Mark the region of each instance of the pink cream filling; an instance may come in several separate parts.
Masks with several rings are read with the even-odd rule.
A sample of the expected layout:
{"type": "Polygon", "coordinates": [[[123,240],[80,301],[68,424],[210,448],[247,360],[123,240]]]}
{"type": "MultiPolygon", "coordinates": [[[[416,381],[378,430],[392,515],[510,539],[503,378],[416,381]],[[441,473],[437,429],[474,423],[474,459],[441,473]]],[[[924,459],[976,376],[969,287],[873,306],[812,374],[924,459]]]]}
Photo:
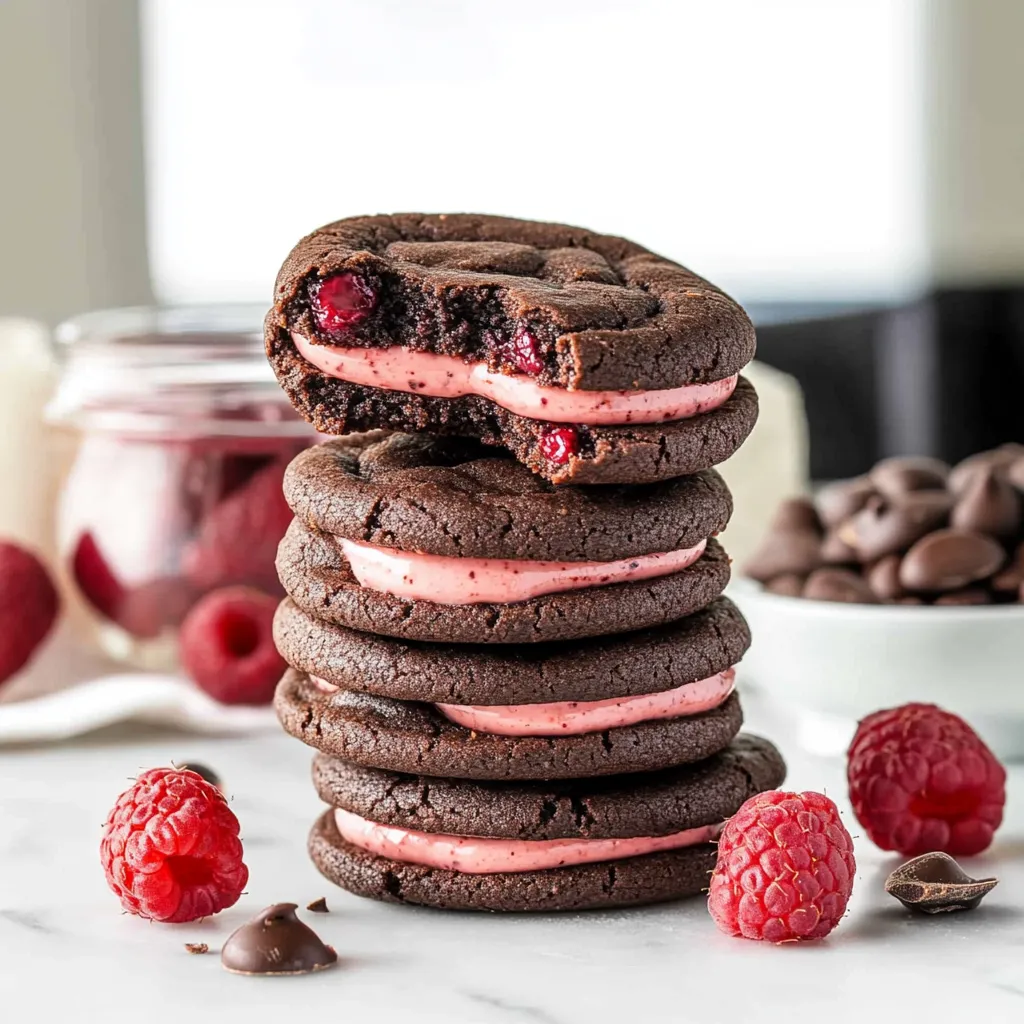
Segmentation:
{"type": "Polygon", "coordinates": [[[486,874],[545,870],[574,865],[619,859],[702,844],[714,840],[721,830],[721,825],[702,826],[664,836],[604,839],[515,840],[427,833],[379,824],[337,807],[334,812],[339,835],[347,842],[363,850],[392,860],[470,874],[486,874]]]}
{"type": "Polygon", "coordinates": [[[526,375],[491,372],[485,363],[467,363],[458,357],[411,350],[403,347],[373,348],[315,345],[302,335],[292,332],[292,339],[300,355],[327,375],[355,384],[442,398],[479,395],[520,416],[552,422],[591,425],[645,424],[686,419],[717,408],[726,402],[736,388],[737,374],[708,384],[691,384],[672,389],[644,390],[591,391],[541,386],[526,375]]]}
{"type": "MultiPolygon", "coordinates": [[[[569,701],[507,706],[471,706],[440,704],[435,705],[449,720],[477,732],[505,736],[552,736],[594,733],[651,720],[697,715],[721,705],[731,694],[735,681],[735,668],[729,668],[711,677],[660,693],[587,702],[569,701]]],[[[338,687],[319,677],[311,676],[311,680],[320,691],[327,694],[336,692],[338,687]]]]}
{"type": "Polygon", "coordinates": [[[505,706],[469,706],[438,704],[438,708],[449,720],[477,732],[506,736],[552,736],[594,733],[652,720],[696,715],[720,706],[734,689],[735,669],[729,668],[711,677],[660,693],[585,702],[559,702],[505,706]]]}
{"type": "Polygon", "coordinates": [[[381,547],[341,538],[340,545],[354,575],[361,586],[407,599],[450,605],[521,602],[542,595],[662,576],[683,570],[698,560],[706,548],[706,539],[689,549],[649,554],[611,562],[568,562],[449,557],[381,547]]]}

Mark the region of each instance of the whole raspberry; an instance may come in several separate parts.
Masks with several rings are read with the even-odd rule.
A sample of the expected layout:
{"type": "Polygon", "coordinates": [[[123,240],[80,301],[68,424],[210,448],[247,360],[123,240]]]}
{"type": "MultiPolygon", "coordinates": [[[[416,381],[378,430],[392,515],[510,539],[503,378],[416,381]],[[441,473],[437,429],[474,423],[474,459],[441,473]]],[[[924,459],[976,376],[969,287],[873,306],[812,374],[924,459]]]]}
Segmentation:
{"type": "Polygon", "coordinates": [[[105,824],[99,850],[107,882],[126,911],[148,919],[167,922],[185,922],[207,917],[235,904],[248,879],[239,832],[239,823],[220,791],[192,771],[160,768],[143,772],[133,786],[120,795],[105,824]]]}
{"type": "Polygon", "coordinates": [[[51,630],[58,615],[60,603],[56,589],[46,568],[36,556],[16,544],[0,541],[0,683],[4,682],[25,666],[51,630]]]}
{"type": "Polygon", "coordinates": [[[287,461],[279,460],[261,469],[242,487],[233,491],[211,510],[202,521],[197,536],[183,550],[182,567],[184,575],[193,586],[202,590],[238,584],[250,584],[272,593],[281,593],[274,566],[277,548],[293,517],[281,490],[287,461]]]}
{"type": "Polygon", "coordinates": [[[852,839],[841,821],[836,805],[823,794],[770,791],[751,797],[727,823],[719,839],[717,864],[710,883],[709,910],[718,927],[727,934],[774,942],[822,938],[834,929],[845,913],[856,871],[852,839]]]}
{"type": "Polygon", "coordinates": [[[190,677],[205,691],[223,704],[265,704],[271,701],[277,683],[287,667],[273,644],[272,627],[277,600],[265,594],[248,588],[237,587],[214,591],[200,600],[189,613],[182,626],[180,636],[181,660],[190,677]]]}
{"type": "Polygon", "coordinates": [[[933,705],[914,703],[874,713],[861,722],[848,752],[848,778],[851,802],[858,820],[878,847],[910,856],[936,851],[968,857],[987,849],[1003,817],[1006,771],[972,728],[960,718],[933,705]]]}

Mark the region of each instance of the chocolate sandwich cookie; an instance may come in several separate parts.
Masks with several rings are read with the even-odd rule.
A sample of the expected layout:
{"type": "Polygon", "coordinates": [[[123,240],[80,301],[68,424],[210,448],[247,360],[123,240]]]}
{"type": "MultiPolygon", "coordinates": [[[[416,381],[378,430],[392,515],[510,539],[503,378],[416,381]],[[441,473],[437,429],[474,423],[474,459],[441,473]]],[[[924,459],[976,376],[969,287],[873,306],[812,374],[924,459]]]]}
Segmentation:
{"type": "Polygon", "coordinates": [[[660,693],[727,672],[741,659],[751,641],[747,624],[733,604],[723,596],[701,611],[676,622],[650,630],[583,641],[510,646],[442,645],[376,636],[320,621],[287,599],[279,606],[274,627],[275,643],[287,663],[302,672],[312,674],[341,689],[400,699],[464,705],[515,705],[570,701],[585,702],[660,693]]]}
{"type": "Polygon", "coordinates": [[[738,304],[694,273],[629,241],[568,226],[487,216],[407,214],[352,218],[324,226],[300,241],[282,266],[265,326],[266,350],[280,382],[298,410],[325,434],[379,428],[468,436],[507,447],[525,464],[555,483],[638,483],[690,474],[724,461],[740,446],[757,420],[756,394],[737,373],[753,358],[755,341],[752,323],[738,304]]]}
{"type": "Polygon", "coordinates": [[[309,849],[318,869],[333,881],[356,894],[383,900],[457,909],[526,911],[575,910],[642,903],[696,895],[705,888],[716,857],[713,842],[723,821],[755,793],[780,786],[786,768],[777,750],[765,740],[741,735],[724,751],[700,764],[641,775],[551,783],[479,783],[376,771],[318,755],[314,763],[314,781],[319,794],[332,807],[313,827],[309,849]]]}
{"type": "Polygon", "coordinates": [[[485,780],[560,779],[653,771],[672,766],[698,762],[727,747],[742,726],[742,714],[737,696],[731,692],[731,679],[721,679],[690,703],[683,688],[679,703],[659,707],[653,699],[637,706],[627,702],[601,702],[601,707],[521,706],[506,707],[492,720],[481,708],[412,702],[335,689],[323,681],[290,668],[279,685],[274,700],[280,722],[290,734],[325,753],[359,765],[404,773],[485,780]]]}
{"type": "Polygon", "coordinates": [[[339,440],[308,451],[294,461],[286,474],[285,494],[297,516],[279,550],[278,568],[282,583],[297,605],[316,618],[366,631],[411,639],[463,643],[531,643],[628,631],[673,621],[705,606],[721,593],[728,580],[730,564],[713,537],[729,520],[732,497],[715,471],[639,487],[555,488],[509,457],[470,440],[395,435],[380,443],[356,446],[339,440]]]}

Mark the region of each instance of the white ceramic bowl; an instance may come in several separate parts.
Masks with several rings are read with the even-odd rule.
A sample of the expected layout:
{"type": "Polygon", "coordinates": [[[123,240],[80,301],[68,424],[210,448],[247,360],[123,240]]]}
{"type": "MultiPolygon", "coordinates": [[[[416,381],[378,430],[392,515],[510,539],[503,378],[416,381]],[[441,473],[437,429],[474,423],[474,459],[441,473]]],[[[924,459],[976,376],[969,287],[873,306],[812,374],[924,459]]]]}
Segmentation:
{"type": "Polygon", "coordinates": [[[816,601],[773,595],[751,580],[737,579],[728,592],[748,620],[754,640],[738,671],[741,682],[755,686],[795,709],[803,743],[819,752],[837,752],[846,745],[858,720],[873,711],[913,701],[935,703],[966,719],[1002,758],[1024,759],[1024,604],[972,607],[926,607],[865,605],[816,601]]]}

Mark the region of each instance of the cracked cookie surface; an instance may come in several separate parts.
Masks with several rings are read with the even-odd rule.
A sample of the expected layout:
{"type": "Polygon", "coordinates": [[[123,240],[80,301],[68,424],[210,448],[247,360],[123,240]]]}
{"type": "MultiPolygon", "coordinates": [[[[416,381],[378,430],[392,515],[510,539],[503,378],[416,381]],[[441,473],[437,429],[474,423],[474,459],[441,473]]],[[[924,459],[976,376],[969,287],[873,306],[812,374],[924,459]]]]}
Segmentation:
{"type": "Polygon", "coordinates": [[[709,412],[669,422],[607,426],[574,424],[578,448],[563,462],[553,461],[543,445],[551,424],[508,411],[490,399],[473,394],[449,398],[350,383],[324,373],[300,355],[292,336],[297,333],[312,344],[363,348],[401,347],[484,364],[493,372],[519,372],[509,359],[524,331],[530,337],[529,373],[538,385],[575,391],[656,391],[722,380],[735,374],[754,357],[754,329],[740,305],[698,275],[627,240],[568,226],[485,216],[408,214],[353,218],[324,226],[299,242],[278,273],[274,304],[265,321],[265,348],[280,382],[296,408],[324,433],[380,428],[462,435],[510,448],[521,462],[555,483],[636,483],[690,474],[722,462],[739,447],[757,420],[756,394],[743,379],[726,403],[709,412]],[[372,301],[347,320],[341,333],[315,311],[323,281],[347,274],[372,301]]]}
{"type": "Polygon", "coordinates": [[[287,598],[279,605],[274,626],[275,643],[290,666],[317,676],[342,689],[376,694],[397,699],[473,705],[502,705],[570,701],[592,701],[660,692],[710,677],[738,663],[749,644],[749,629],[736,607],[723,596],[704,609],[674,623],[634,633],[572,641],[509,645],[455,645],[380,637],[316,619],[287,598]]]}

